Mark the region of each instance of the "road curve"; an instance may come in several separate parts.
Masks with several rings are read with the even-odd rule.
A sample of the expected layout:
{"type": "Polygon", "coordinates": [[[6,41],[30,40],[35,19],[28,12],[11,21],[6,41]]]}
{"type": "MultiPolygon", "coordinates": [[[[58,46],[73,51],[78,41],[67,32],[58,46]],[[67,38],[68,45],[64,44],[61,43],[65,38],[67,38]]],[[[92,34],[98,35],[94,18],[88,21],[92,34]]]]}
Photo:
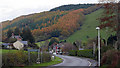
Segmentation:
{"type": "Polygon", "coordinates": [[[59,64],[55,65],[52,66],[89,66],[90,64],[87,60],[75,57],[69,56],[59,55],[55,55],[63,59],[63,62],[59,64]]]}
{"type": "Polygon", "coordinates": [[[83,58],[71,56],[59,55],[55,55],[58,57],[59,57],[63,59],[63,62],[62,63],[50,66],[47,67],[50,68],[91,68],[88,66],[92,66],[92,68],[97,68],[95,67],[97,64],[98,63],[94,60],[92,60],[88,58],[83,58]]]}

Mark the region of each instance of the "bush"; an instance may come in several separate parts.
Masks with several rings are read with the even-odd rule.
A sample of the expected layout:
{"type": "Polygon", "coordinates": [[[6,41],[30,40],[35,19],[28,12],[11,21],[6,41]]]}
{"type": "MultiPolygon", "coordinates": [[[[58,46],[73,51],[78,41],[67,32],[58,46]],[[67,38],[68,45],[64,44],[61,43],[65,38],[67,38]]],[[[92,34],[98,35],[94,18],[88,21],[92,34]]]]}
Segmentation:
{"type": "MultiPolygon", "coordinates": [[[[29,65],[28,56],[28,52],[20,51],[18,51],[14,53],[5,53],[1,56],[4,57],[2,59],[3,67],[6,66],[4,67],[9,66],[22,66],[29,65]]],[[[31,52],[30,55],[30,64],[36,63],[38,57],[38,53],[36,52],[31,52]]],[[[42,62],[47,62],[51,61],[51,55],[47,53],[43,53],[42,58],[42,62]],[[43,58],[43,56],[44,56],[44,57],[43,58]]],[[[41,59],[41,54],[40,56],[40,61],[41,59]]]]}
{"type": "Polygon", "coordinates": [[[109,50],[113,49],[113,47],[109,46],[102,46],[101,49],[101,54],[102,54],[109,50]]]}
{"type": "Polygon", "coordinates": [[[51,61],[51,55],[47,53],[43,53],[42,58],[43,63],[44,62],[48,62],[51,61]]]}
{"type": "Polygon", "coordinates": [[[27,54],[26,54],[21,51],[17,51],[19,52],[11,53],[4,53],[2,56],[2,60],[3,66],[19,66],[27,64],[27,60],[28,62],[27,58],[28,58],[27,54]]]}
{"type": "Polygon", "coordinates": [[[77,55],[80,57],[81,57],[93,58],[93,50],[91,49],[87,49],[85,50],[81,50],[77,51],[77,55]]]}
{"type": "Polygon", "coordinates": [[[72,50],[76,50],[77,48],[73,45],[70,43],[64,43],[64,46],[62,46],[62,51],[66,53],[70,52],[72,50]]]}
{"type": "Polygon", "coordinates": [[[102,57],[101,64],[102,65],[108,65],[108,68],[111,68],[109,67],[114,68],[120,68],[120,51],[114,50],[109,50],[105,52],[102,57]]]}
{"type": "MultiPolygon", "coordinates": [[[[98,55],[93,56],[93,50],[91,49],[88,49],[84,50],[73,50],[69,51],[69,55],[72,56],[76,56],[89,58],[94,58],[98,55]]],[[[96,49],[96,51],[95,54],[97,51],[96,49]]]]}
{"type": "Polygon", "coordinates": [[[69,55],[72,56],[77,56],[77,50],[71,50],[70,52],[69,50],[69,55]]]}

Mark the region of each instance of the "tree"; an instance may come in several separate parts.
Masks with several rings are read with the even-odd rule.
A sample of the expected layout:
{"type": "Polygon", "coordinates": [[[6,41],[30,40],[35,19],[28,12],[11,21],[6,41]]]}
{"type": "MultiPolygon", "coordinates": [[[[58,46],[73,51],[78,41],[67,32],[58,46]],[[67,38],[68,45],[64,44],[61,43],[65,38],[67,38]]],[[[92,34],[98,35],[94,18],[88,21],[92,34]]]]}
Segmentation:
{"type": "Polygon", "coordinates": [[[60,31],[58,30],[56,30],[52,32],[51,35],[53,37],[59,37],[60,35],[60,31]]]}
{"type": "Polygon", "coordinates": [[[59,43],[59,39],[58,39],[54,37],[50,39],[52,40],[49,42],[49,46],[56,42],[57,43],[59,43]]]}
{"type": "Polygon", "coordinates": [[[64,46],[62,46],[62,51],[65,52],[69,52],[71,50],[76,50],[77,48],[73,45],[70,43],[64,43],[64,46]]]}
{"type": "Polygon", "coordinates": [[[20,31],[18,27],[14,30],[14,34],[16,35],[19,35],[20,33],[20,31]]]}
{"type": "Polygon", "coordinates": [[[81,40],[76,40],[73,44],[77,49],[81,48],[81,42],[82,44],[81,40]]]}
{"type": "Polygon", "coordinates": [[[9,43],[13,43],[17,41],[17,39],[15,38],[9,38],[9,43]]]}
{"type": "Polygon", "coordinates": [[[10,38],[12,35],[13,32],[10,28],[7,32],[7,38],[10,38]]]}
{"type": "Polygon", "coordinates": [[[117,44],[119,51],[120,49],[120,1],[118,4],[118,13],[117,11],[118,15],[117,13],[118,17],[118,21],[117,32],[118,43],[117,44]]]}
{"type": "Polygon", "coordinates": [[[100,23],[101,22],[100,28],[106,28],[107,27],[111,29],[116,32],[117,36],[117,40],[118,38],[117,43],[118,41],[117,45],[119,50],[120,50],[120,45],[119,47],[120,43],[120,2],[118,3],[115,2],[118,0],[99,0],[103,3],[105,3],[104,6],[104,11],[105,9],[104,14],[100,19],[100,23]]]}
{"type": "Polygon", "coordinates": [[[30,43],[34,43],[35,41],[33,36],[29,28],[27,27],[25,27],[22,32],[23,41],[24,40],[26,40],[30,42],[30,43]]]}

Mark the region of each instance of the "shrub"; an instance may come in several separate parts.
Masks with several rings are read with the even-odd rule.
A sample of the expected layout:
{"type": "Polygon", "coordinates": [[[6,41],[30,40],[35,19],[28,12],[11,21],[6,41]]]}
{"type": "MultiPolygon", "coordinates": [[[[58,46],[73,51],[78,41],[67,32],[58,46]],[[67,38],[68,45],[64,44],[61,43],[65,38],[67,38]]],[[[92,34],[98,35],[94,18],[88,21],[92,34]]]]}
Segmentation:
{"type": "Polygon", "coordinates": [[[101,49],[101,54],[102,54],[109,50],[113,49],[113,47],[109,46],[102,46],[101,49]]]}
{"type": "MultiPolygon", "coordinates": [[[[20,51],[16,51],[18,52],[10,53],[12,52],[8,53],[10,52],[6,53],[5,53],[2,55],[2,59],[3,67],[6,66],[4,67],[9,66],[22,66],[29,65],[28,56],[28,52],[20,51]]],[[[38,57],[38,53],[36,52],[30,52],[30,64],[36,63],[38,57]]],[[[47,53],[43,53],[42,58],[42,62],[47,62],[51,61],[51,55],[47,53]],[[44,56],[44,57],[43,58],[43,56],[44,56]]],[[[41,59],[41,54],[40,56],[40,61],[41,59]]]]}
{"type": "Polygon", "coordinates": [[[93,50],[91,49],[87,49],[85,50],[81,50],[77,51],[77,55],[80,57],[81,57],[93,58],[93,50]]]}
{"type": "Polygon", "coordinates": [[[102,65],[108,65],[108,68],[111,68],[109,67],[114,68],[120,68],[120,64],[119,66],[120,62],[120,51],[114,50],[109,50],[105,52],[102,57],[101,64],[102,65]]]}
{"type": "Polygon", "coordinates": [[[69,55],[72,56],[77,56],[77,50],[71,50],[70,52],[69,50],[69,55]]]}
{"type": "Polygon", "coordinates": [[[73,45],[70,43],[64,43],[64,46],[62,46],[62,51],[68,53],[66,52],[70,52],[70,50],[76,50],[77,48],[73,45]]]}
{"type": "Polygon", "coordinates": [[[43,53],[42,58],[43,62],[47,62],[51,61],[51,55],[47,53],[43,53]]]}
{"type": "MultiPolygon", "coordinates": [[[[72,56],[76,56],[89,58],[93,58],[97,56],[98,55],[93,56],[93,50],[91,49],[87,49],[85,50],[73,50],[69,51],[69,55],[72,56]]],[[[96,51],[95,54],[97,51],[96,49],[96,51]]]]}
{"type": "Polygon", "coordinates": [[[19,52],[11,53],[6,53],[2,55],[2,60],[3,66],[19,66],[23,65],[27,63],[27,58],[28,58],[27,54],[26,54],[21,51],[17,51],[19,52]]]}

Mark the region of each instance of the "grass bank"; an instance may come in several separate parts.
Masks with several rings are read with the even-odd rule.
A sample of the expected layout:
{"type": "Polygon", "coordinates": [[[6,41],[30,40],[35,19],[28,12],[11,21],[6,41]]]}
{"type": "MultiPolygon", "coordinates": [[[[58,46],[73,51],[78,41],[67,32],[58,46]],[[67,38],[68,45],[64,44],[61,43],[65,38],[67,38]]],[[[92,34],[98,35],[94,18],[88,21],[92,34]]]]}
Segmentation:
{"type": "MultiPolygon", "coordinates": [[[[22,67],[22,68],[40,68],[41,67],[51,66],[52,65],[58,64],[61,63],[64,60],[58,57],[55,56],[55,59],[49,62],[46,62],[46,63],[41,63],[41,64],[34,64],[29,66],[22,67]]],[[[21,68],[21,67],[17,67],[17,68],[21,68]]],[[[15,67],[16,68],[16,67],[15,67]]]]}
{"type": "MultiPolygon", "coordinates": [[[[96,19],[100,18],[104,10],[105,9],[100,9],[90,14],[85,16],[85,20],[83,25],[82,25],[80,30],[77,31],[69,37],[68,36],[67,41],[72,43],[73,42],[77,40],[81,40],[85,42],[87,42],[89,38],[96,38],[97,36],[97,32],[96,27],[99,26],[100,22],[99,24],[99,20],[96,19]]],[[[108,35],[108,32],[107,34],[105,30],[101,30],[101,38],[107,39],[105,38],[109,37],[105,35],[108,35]]]]}

